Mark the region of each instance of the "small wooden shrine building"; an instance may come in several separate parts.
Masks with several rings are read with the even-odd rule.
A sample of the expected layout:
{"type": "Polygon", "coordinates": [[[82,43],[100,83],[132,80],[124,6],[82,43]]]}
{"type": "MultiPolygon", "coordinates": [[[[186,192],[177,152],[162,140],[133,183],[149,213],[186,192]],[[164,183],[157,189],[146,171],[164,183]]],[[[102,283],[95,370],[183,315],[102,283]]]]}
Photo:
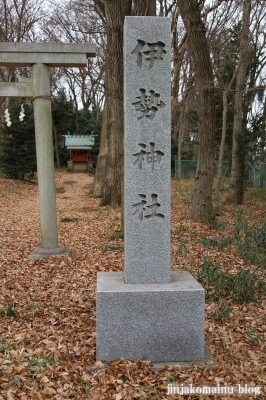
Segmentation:
{"type": "Polygon", "coordinates": [[[94,144],[94,136],[90,135],[73,135],[67,134],[69,135],[65,135],[65,145],[70,152],[70,159],[68,162],[68,172],[79,171],[88,171],[92,167],[91,154],[91,149],[94,144]]]}

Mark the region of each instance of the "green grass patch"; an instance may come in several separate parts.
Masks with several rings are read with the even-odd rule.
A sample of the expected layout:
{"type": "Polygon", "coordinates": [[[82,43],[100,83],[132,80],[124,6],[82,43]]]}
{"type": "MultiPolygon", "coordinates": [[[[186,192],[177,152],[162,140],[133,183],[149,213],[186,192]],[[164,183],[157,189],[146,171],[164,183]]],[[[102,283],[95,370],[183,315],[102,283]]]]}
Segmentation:
{"type": "Polygon", "coordinates": [[[41,310],[46,307],[47,307],[47,305],[42,303],[38,303],[34,301],[36,300],[30,299],[26,305],[25,308],[29,310],[41,310]]]}
{"type": "Polygon", "coordinates": [[[245,193],[245,200],[250,201],[258,201],[265,202],[266,196],[266,189],[259,189],[249,188],[245,193]]]}
{"type": "Polygon", "coordinates": [[[217,247],[218,251],[222,252],[225,246],[232,244],[232,239],[229,237],[225,239],[221,239],[218,237],[213,237],[211,238],[203,238],[199,240],[199,244],[200,242],[203,246],[204,247],[212,246],[213,247],[217,247]]]}
{"type": "Polygon", "coordinates": [[[242,216],[241,214],[235,216],[236,222],[235,235],[236,241],[238,248],[238,253],[240,257],[244,259],[247,263],[256,265],[264,269],[266,265],[266,223],[255,224],[251,227],[248,223],[242,216]]]}
{"type": "Polygon", "coordinates": [[[261,342],[262,342],[263,344],[264,340],[258,333],[257,335],[258,330],[255,328],[244,332],[245,335],[247,336],[249,344],[250,343],[255,343],[257,344],[261,342]]]}
{"type": "Polygon", "coordinates": [[[54,359],[53,355],[51,353],[45,354],[47,353],[44,353],[34,357],[29,361],[29,367],[32,372],[36,372],[38,371],[40,373],[45,372],[47,365],[53,365],[57,362],[54,359]]]}
{"type": "Polygon", "coordinates": [[[4,310],[0,310],[0,317],[14,317],[19,318],[20,316],[16,311],[15,313],[16,303],[14,302],[10,302],[5,305],[5,309],[4,310]]]}
{"type": "Polygon", "coordinates": [[[62,218],[60,221],[65,223],[77,221],[82,219],[81,218],[71,217],[64,217],[66,218],[62,218]]]}
{"type": "Polygon", "coordinates": [[[110,239],[114,241],[115,240],[117,241],[121,239],[121,240],[123,239],[123,235],[121,230],[116,230],[110,235],[110,239]]]}
{"type": "Polygon", "coordinates": [[[213,320],[218,323],[223,323],[230,318],[230,314],[231,308],[227,303],[224,302],[212,312],[212,316],[211,314],[213,320]]]}
{"type": "Polygon", "coordinates": [[[7,355],[11,354],[13,349],[17,344],[17,341],[15,340],[10,340],[4,339],[1,335],[0,338],[0,354],[7,355]]]}
{"type": "Polygon", "coordinates": [[[221,270],[219,264],[213,264],[208,257],[205,257],[204,261],[198,268],[196,279],[202,284],[206,291],[206,296],[207,300],[217,302],[223,297],[224,298],[230,299],[234,302],[239,304],[251,302],[255,303],[261,298],[266,297],[266,285],[263,279],[255,272],[248,270],[242,270],[235,274],[229,274],[221,270]]]}
{"type": "Polygon", "coordinates": [[[108,251],[122,250],[124,248],[123,244],[119,245],[111,245],[103,244],[101,247],[101,251],[104,253],[108,251]]]}

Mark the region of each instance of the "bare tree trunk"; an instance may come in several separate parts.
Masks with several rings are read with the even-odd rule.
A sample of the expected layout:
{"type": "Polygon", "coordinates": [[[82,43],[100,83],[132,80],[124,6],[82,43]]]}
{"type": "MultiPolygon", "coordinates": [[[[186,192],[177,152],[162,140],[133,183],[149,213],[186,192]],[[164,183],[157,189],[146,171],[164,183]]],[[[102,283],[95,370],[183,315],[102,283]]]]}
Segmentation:
{"type": "Polygon", "coordinates": [[[182,175],[182,166],[181,162],[182,154],[182,144],[184,135],[185,127],[185,117],[184,119],[185,111],[185,105],[184,103],[181,109],[179,123],[178,142],[178,178],[181,179],[182,175]]]}
{"type": "Polygon", "coordinates": [[[134,14],[137,16],[155,16],[156,14],[156,0],[134,0],[134,14]]]}
{"type": "Polygon", "coordinates": [[[219,161],[217,178],[215,190],[215,210],[218,214],[220,210],[220,202],[219,198],[223,164],[223,159],[225,143],[227,124],[227,113],[228,109],[227,96],[229,91],[230,91],[242,64],[246,57],[245,57],[248,45],[248,42],[246,42],[245,49],[240,55],[237,67],[236,68],[229,84],[223,93],[223,108],[222,129],[222,133],[220,149],[219,156],[219,161]]]}
{"type": "Polygon", "coordinates": [[[228,108],[227,97],[228,90],[224,90],[223,93],[223,106],[222,127],[222,134],[220,147],[219,156],[219,160],[217,176],[216,184],[215,189],[215,213],[218,215],[220,211],[220,186],[222,177],[223,167],[223,160],[225,144],[226,133],[227,123],[227,112],[228,108]]]}
{"type": "Polygon", "coordinates": [[[263,109],[262,120],[263,128],[266,135],[266,100],[265,98],[264,103],[263,109]]]}
{"type": "Polygon", "coordinates": [[[203,223],[209,223],[213,221],[212,188],[214,171],[215,129],[215,96],[214,81],[209,49],[205,34],[205,26],[201,20],[199,4],[197,0],[179,0],[178,4],[188,37],[189,48],[192,54],[195,66],[195,71],[198,95],[198,136],[199,140],[197,169],[195,178],[194,191],[192,202],[191,213],[192,218],[203,223]]]}
{"type": "Polygon", "coordinates": [[[131,0],[107,0],[105,4],[106,30],[107,38],[106,71],[106,96],[107,118],[107,136],[108,150],[107,157],[106,180],[101,205],[110,205],[113,207],[117,207],[121,206],[122,187],[123,177],[123,27],[125,15],[130,15],[131,11],[131,0]]]}
{"type": "Polygon", "coordinates": [[[69,85],[71,92],[72,92],[75,106],[75,120],[76,130],[75,134],[78,135],[79,135],[79,120],[78,105],[77,96],[75,90],[74,85],[69,85]]]}
{"type": "Polygon", "coordinates": [[[245,157],[244,154],[243,142],[242,138],[244,126],[243,125],[243,105],[246,82],[246,70],[248,59],[247,51],[249,40],[249,27],[251,7],[251,0],[244,0],[243,9],[243,13],[242,28],[240,36],[240,50],[239,59],[242,60],[236,78],[236,89],[234,105],[234,114],[233,137],[232,160],[231,177],[228,197],[228,201],[233,204],[240,204],[243,202],[244,180],[245,157]]]}
{"type": "Polygon", "coordinates": [[[178,32],[177,25],[178,15],[175,11],[172,22],[172,38],[173,60],[173,72],[172,93],[171,118],[174,135],[175,138],[178,130],[178,171],[177,176],[180,180],[181,176],[181,148],[183,136],[182,128],[184,123],[183,118],[184,113],[183,110],[183,106],[178,103],[178,99],[180,82],[180,74],[182,62],[184,54],[184,48],[181,53],[178,43],[178,32]],[[179,118],[179,129],[177,128],[178,122],[178,110],[181,106],[181,110],[179,118]]]}
{"type": "Polygon", "coordinates": [[[102,121],[101,134],[100,147],[98,156],[97,160],[97,164],[94,179],[93,184],[90,191],[90,195],[97,197],[101,197],[103,196],[105,180],[106,169],[107,151],[108,150],[107,143],[107,110],[106,103],[105,103],[103,111],[102,121]]]}
{"type": "Polygon", "coordinates": [[[58,138],[58,134],[56,126],[53,119],[52,120],[52,124],[54,136],[54,140],[56,156],[57,168],[61,168],[61,163],[59,147],[58,138]]]}

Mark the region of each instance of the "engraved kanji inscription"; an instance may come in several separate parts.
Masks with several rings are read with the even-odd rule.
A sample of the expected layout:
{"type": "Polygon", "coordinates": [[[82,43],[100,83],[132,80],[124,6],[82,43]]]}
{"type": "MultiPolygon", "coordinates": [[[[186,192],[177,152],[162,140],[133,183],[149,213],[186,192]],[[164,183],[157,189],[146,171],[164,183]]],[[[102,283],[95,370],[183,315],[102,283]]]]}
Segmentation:
{"type": "Polygon", "coordinates": [[[148,94],[147,94],[145,89],[141,87],[140,92],[140,96],[135,97],[138,99],[136,102],[132,103],[137,111],[139,111],[143,114],[138,117],[138,119],[141,119],[145,117],[151,120],[153,120],[158,109],[161,108],[165,107],[165,103],[161,100],[160,99],[160,94],[155,92],[154,90],[149,90],[148,94]]]}
{"type": "Polygon", "coordinates": [[[141,199],[142,200],[138,203],[133,204],[132,206],[135,207],[135,212],[134,210],[133,215],[137,214],[139,219],[143,221],[144,213],[146,209],[145,207],[147,202],[146,201],[146,195],[142,194],[139,194],[139,196],[141,199]]]}
{"type": "Polygon", "coordinates": [[[157,60],[163,60],[163,54],[166,54],[166,51],[164,49],[165,45],[166,44],[160,41],[152,43],[147,43],[139,38],[137,46],[135,48],[131,53],[131,54],[136,55],[137,59],[136,62],[139,68],[143,67],[142,66],[142,60],[144,54],[145,58],[149,63],[148,69],[151,69],[154,65],[154,61],[157,60]],[[146,44],[149,49],[145,51],[142,51],[146,44]]]}
{"type": "Polygon", "coordinates": [[[154,193],[152,194],[151,195],[152,201],[150,205],[147,205],[146,197],[148,197],[144,194],[139,194],[141,201],[132,205],[135,209],[133,213],[133,215],[137,215],[139,220],[142,221],[145,217],[145,219],[156,218],[164,218],[164,215],[161,213],[157,213],[158,209],[161,205],[157,201],[157,199],[158,195],[154,193]]]}
{"type": "Polygon", "coordinates": [[[139,145],[141,149],[138,153],[134,153],[133,156],[136,158],[133,164],[137,164],[138,168],[142,169],[143,162],[145,162],[151,165],[151,170],[153,173],[155,164],[156,163],[160,164],[162,158],[164,154],[163,152],[159,150],[155,150],[155,144],[154,142],[150,142],[150,151],[147,151],[146,146],[147,148],[146,144],[140,143],[139,144],[139,145]]]}

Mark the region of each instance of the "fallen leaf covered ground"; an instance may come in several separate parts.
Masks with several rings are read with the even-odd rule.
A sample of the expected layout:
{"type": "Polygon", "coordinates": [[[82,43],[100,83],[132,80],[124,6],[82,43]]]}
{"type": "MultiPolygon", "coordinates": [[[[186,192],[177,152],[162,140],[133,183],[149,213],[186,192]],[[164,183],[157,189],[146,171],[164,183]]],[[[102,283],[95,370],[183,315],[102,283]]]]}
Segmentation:
{"type": "MultiPolygon", "coordinates": [[[[0,400],[85,399],[200,399],[213,399],[221,396],[209,394],[193,394],[182,396],[167,393],[167,385],[202,387],[234,387],[234,394],[223,395],[222,399],[255,398],[266,398],[266,328],[265,297],[259,298],[257,302],[236,303],[229,299],[221,299],[217,302],[206,299],[206,323],[205,333],[206,343],[213,357],[203,369],[194,364],[186,370],[176,366],[155,370],[147,359],[135,361],[120,359],[107,364],[95,361],[96,325],[95,300],[97,271],[123,271],[123,241],[120,234],[120,210],[99,206],[100,200],[88,195],[93,178],[84,173],[71,174],[64,171],[56,171],[56,179],[59,241],[61,245],[71,250],[69,257],[51,257],[29,262],[28,256],[32,249],[40,245],[40,235],[37,182],[19,182],[0,177],[1,218],[0,239],[0,400]],[[253,393],[241,395],[238,389],[245,386],[260,387],[260,396],[253,393]],[[217,309],[225,304],[226,318],[213,318],[217,309]]],[[[253,189],[248,192],[244,205],[236,207],[224,204],[216,226],[212,228],[203,224],[193,222],[190,217],[190,201],[193,182],[172,180],[172,270],[188,269],[195,275],[207,256],[214,266],[217,262],[226,273],[236,274],[245,268],[254,271],[257,267],[246,263],[239,255],[235,243],[227,243],[226,239],[233,236],[235,228],[235,214],[241,214],[248,221],[265,222],[265,202],[253,189]],[[217,237],[227,245],[220,250],[215,246],[204,246],[198,240],[217,237]]],[[[264,270],[260,267],[258,274],[265,280],[264,270]]]]}

